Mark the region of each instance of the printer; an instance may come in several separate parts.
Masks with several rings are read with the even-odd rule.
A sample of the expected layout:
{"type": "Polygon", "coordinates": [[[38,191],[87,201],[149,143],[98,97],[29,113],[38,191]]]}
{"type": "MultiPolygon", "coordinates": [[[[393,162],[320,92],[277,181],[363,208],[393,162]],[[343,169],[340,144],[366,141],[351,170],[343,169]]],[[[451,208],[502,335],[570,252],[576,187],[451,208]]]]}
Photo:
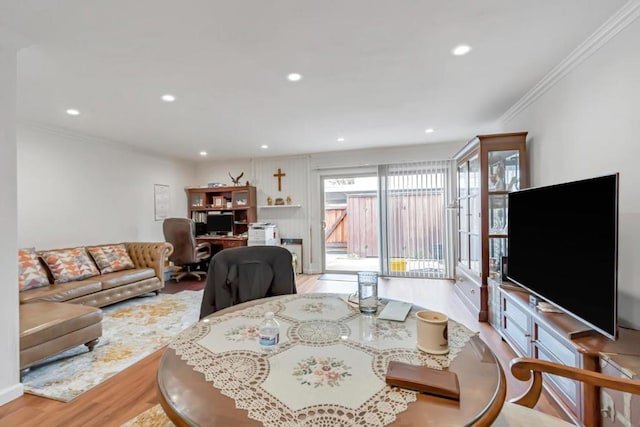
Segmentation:
{"type": "Polygon", "coordinates": [[[249,224],[248,237],[247,246],[268,245],[280,246],[280,241],[278,229],[275,224],[258,222],[249,224]]]}

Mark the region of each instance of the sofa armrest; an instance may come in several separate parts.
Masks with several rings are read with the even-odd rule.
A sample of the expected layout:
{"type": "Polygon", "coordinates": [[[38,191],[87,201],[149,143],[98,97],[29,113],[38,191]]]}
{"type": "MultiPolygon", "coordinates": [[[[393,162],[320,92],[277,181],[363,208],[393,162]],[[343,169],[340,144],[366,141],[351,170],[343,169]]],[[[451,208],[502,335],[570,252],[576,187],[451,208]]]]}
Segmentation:
{"type": "Polygon", "coordinates": [[[173,245],[167,242],[125,242],[124,244],[131,259],[133,261],[137,268],[154,268],[156,275],[164,288],[164,277],[165,261],[173,251],[173,245]]]}

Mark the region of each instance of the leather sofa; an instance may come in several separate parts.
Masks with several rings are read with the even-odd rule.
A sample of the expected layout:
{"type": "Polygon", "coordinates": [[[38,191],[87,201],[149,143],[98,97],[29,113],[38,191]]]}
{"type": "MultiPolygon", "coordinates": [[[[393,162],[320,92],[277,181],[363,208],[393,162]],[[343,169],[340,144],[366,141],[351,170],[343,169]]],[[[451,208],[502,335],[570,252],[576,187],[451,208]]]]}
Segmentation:
{"type": "MultiPolygon", "coordinates": [[[[40,262],[49,276],[49,284],[19,292],[20,298],[20,363],[21,375],[27,372],[31,366],[58,353],[85,343],[90,352],[102,334],[102,312],[101,307],[154,291],[157,295],[164,286],[164,271],[165,261],[173,250],[173,246],[165,242],[128,242],[123,244],[134,266],[124,270],[96,275],[87,279],[54,284],[53,276],[44,262],[40,262]]],[[[40,255],[46,251],[36,251],[40,255]]]]}
{"type": "MultiPolygon", "coordinates": [[[[82,280],[53,284],[20,292],[20,304],[36,302],[66,302],[75,303],[97,307],[102,307],[143,294],[151,292],[158,294],[160,289],[164,288],[164,273],[165,261],[173,250],[173,246],[165,242],[124,242],[127,252],[136,268],[98,275],[82,280]]],[[[54,283],[51,278],[50,283],[54,283]]]]}
{"type": "Polygon", "coordinates": [[[29,367],[51,356],[82,344],[92,351],[102,334],[102,326],[101,321],[103,317],[102,310],[98,308],[79,304],[47,302],[35,302],[33,303],[20,305],[20,365],[21,375],[27,372],[29,367]]]}

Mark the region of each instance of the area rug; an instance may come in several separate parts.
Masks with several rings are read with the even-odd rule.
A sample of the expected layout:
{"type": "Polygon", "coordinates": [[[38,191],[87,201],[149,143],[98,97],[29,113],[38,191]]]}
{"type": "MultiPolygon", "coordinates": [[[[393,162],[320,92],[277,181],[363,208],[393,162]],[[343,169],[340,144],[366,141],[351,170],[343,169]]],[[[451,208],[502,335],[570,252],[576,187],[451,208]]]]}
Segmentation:
{"type": "Polygon", "coordinates": [[[103,308],[103,334],[93,351],[89,352],[85,346],[79,346],[57,355],[34,367],[23,378],[24,391],[31,394],[67,402],[96,386],[167,344],[184,329],[198,321],[203,291],[183,291],[175,294],[146,295],[134,298],[103,308]]]}
{"type": "Polygon", "coordinates": [[[160,404],[157,404],[124,424],[120,427],[174,427],[174,425],[166,415],[160,404]]]}

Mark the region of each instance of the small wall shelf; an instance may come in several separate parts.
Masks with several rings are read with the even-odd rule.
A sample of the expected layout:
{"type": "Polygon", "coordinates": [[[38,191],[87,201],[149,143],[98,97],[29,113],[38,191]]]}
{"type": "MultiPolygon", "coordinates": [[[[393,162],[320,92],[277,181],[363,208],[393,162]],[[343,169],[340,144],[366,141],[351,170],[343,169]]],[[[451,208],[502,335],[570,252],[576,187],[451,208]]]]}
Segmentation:
{"type": "Polygon", "coordinates": [[[259,205],[258,208],[262,209],[262,208],[266,209],[281,208],[299,208],[302,206],[298,204],[293,204],[291,205],[259,205]]]}

